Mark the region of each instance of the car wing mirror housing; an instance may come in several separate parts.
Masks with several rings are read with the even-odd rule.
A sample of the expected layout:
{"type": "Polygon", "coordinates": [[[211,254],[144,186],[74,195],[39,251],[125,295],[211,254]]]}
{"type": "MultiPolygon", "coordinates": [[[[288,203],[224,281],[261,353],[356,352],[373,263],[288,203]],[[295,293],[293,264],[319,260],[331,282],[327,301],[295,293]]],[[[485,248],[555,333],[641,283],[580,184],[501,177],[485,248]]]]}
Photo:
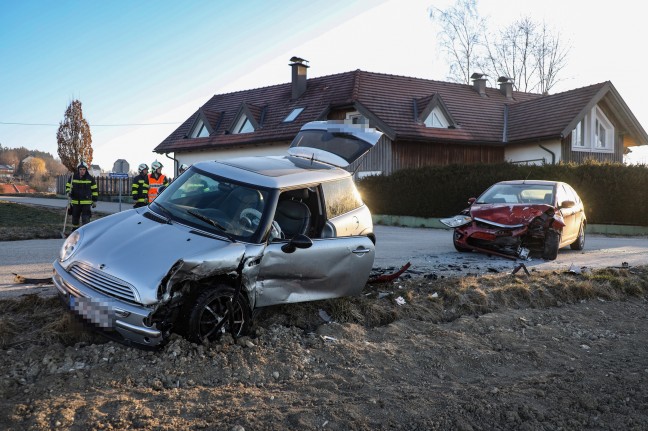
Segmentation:
{"type": "Polygon", "coordinates": [[[470,197],[472,198],[469,198],[467,203],[468,203],[469,206],[473,204],[476,200],[476,198],[474,197],[470,197]]]}
{"type": "Polygon", "coordinates": [[[302,234],[298,234],[287,243],[282,246],[281,250],[286,253],[293,253],[297,249],[305,249],[310,248],[313,244],[312,240],[307,236],[302,234]]]}

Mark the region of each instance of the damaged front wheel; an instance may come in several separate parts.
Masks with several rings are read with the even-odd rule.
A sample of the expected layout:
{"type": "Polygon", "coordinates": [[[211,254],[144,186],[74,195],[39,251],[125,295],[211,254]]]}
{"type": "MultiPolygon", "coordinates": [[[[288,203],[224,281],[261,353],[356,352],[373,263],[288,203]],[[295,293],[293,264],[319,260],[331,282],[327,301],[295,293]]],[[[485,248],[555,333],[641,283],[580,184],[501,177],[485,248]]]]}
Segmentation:
{"type": "Polygon", "coordinates": [[[561,233],[553,229],[548,229],[545,236],[544,246],[543,251],[542,258],[546,260],[554,260],[557,258],[560,242],[561,237],[561,233]]]}
{"type": "Polygon", "coordinates": [[[187,328],[187,338],[198,343],[217,340],[225,333],[229,333],[236,337],[243,335],[248,331],[250,325],[251,313],[248,301],[243,292],[238,292],[232,287],[225,284],[220,284],[215,287],[204,292],[198,296],[190,310],[187,328]]]}

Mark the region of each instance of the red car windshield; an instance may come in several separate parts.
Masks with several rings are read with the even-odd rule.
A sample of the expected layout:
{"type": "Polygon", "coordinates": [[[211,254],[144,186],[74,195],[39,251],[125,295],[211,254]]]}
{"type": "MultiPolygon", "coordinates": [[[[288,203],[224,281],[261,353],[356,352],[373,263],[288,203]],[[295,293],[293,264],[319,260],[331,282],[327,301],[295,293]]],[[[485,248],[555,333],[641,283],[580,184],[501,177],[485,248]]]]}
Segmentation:
{"type": "Polygon", "coordinates": [[[495,184],[479,197],[476,202],[478,204],[495,204],[499,203],[514,204],[524,203],[553,205],[554,197],[554,186],[550,184],[545,185],[531,184],[495,184]]]}

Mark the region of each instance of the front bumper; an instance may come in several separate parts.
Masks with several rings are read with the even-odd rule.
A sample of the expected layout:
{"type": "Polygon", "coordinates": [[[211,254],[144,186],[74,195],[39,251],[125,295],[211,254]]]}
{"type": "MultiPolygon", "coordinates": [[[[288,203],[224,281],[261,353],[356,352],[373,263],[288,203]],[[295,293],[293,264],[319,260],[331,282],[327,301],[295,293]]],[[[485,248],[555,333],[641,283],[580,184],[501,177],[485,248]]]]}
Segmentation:
{"type": "Polygon", "coordinates": [[[61,299],[68,307],[73,312],[102,330],[105,331],[119,334],[124,341],[151,347],[155,347],[163,342],[163,333],[154,326],[147,326],[145,322],[147,317],[154,311],[150,308],[126,302],[99,292],[84,284],[67,272],[56,259],[53,264],[54,268],[53,280],[61,299]]]}

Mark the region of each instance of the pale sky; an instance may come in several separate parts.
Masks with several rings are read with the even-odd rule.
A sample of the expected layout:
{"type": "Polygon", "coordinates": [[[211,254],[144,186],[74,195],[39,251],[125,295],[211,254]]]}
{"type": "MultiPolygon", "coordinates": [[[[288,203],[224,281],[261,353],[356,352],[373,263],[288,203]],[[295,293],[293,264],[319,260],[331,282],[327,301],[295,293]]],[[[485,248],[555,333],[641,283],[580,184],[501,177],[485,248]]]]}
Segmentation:
{"type": "MultiPolygon", "coordinates": [[[[448,67],[436,43],[437,29],[427,15],[430,5],[445,9],[453,2],[449,0],[341,0],[282,1],[248,0],[230,1],[124,0],[94,1],[0,0],[0,145],[46,151],[57,157],[56,131],[70,100],[80,99],[93,136],[94,163],[109,171],[117,159],[126,159],[133,167],[159,159],[165,166],[164,172],[172,173],[172,161],[151,151],[214,94],[290,82],[289,58],[295,55],[309,60],[309,78],[357,70],[439,80],[447,79],[448,67]]],[[[643,43],[648,40],[648,28],[636,1],[622,0],[597,5],[585,0],[520,0],[516,1],[478,0],[479,14],[491,20],[491,27],[506,25],[523,16],[546,22],[571,46],[568,65],[553,93],[611,80],[644,129],[648,129],[648,86],[642,80],[647,61],[643,43]]]]}

